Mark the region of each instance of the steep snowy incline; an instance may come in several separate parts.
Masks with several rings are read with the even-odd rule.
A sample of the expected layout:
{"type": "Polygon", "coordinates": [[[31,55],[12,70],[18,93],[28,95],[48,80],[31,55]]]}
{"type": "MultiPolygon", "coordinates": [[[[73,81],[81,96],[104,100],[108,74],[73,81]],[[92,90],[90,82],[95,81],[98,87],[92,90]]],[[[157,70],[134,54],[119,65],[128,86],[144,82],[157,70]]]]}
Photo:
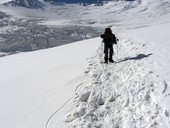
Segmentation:
{"type": "Polygon", "coordinates": [[[89,79],[83,72],[86,67],[87,67],[87,63],[86,59],[94,54],[99,44],[100,39],[92,39],[67,45],[49,49],[32,52],[22,53],[1,58],[0,59],[0,114],[0,128],[41,128],[45,127],[47,121],[51,114],[62,106],[69,99],[73,96],[74,91],[75,87],[81,83],[89,79]]]}
{"type": "Polygon", "coordinates": [[[116,60],[116,64],[103,64],[103,45],[98,49],[96,56],[89,58],[89,66],[85,72],[92,78],[88,83],[82,83],[75,92],[75,97],[72,101],[74,105],[71,111],[67,113],[68,114],[61,119],[61,112],[65,113],[70,105],[68,103],[63,110],[53,116],[47,128],[65,127],[84,128],[88,127],[95,128],[165,128],[169,128],[170,126],[170,89],[170,61],[169,42],[170,40],[168,35],[170,35],[169,31],[170,23],[157,24],[147,27],[133,29],[127,30],[128,34],[124,31],[118,35],[119,40],[118,51],[115,46],[115,55],[114,60],[116,60]],[[166,32],[163,35],[162,32],[166,32]]]}
{"type": "MultiPolygon", "coordinates": [[[[156,56],[156,51],[159,46],[153,47],[153,44],[149,42],[144,42],[127,34],[120,34],[119,37],[120,41],[119,46],[118,60],[115,56],[116,63],[107,65],[102,63],[103,59],[103,50],[102,45],[98,50],[97,55],[89,59],[89,67],[86,72],[91,76],[91,82],[83,84],[82,87],[75,92],[74,105],[73,109],[67,115],[63,120],[71,127],[78,128],[82,127],[84,128],[88,127],[95,128],[158,128],[169,128],[170,126],[169,108],[161,103],[159,97],[157,96],[161,96],[162,100],[166,99],[166,103],[169,104],[170,100],[168,100],[169,95],[166,96],[164,95],[170,93],[169,86],[169,73],[168,76],[164,78],[158,78],[163,72],[169,72],[169,68],[164,67],[166,71],[162,71],[160,66],[154,64],[161,62],[165,64],[169,65],[168,61],[163,61],[163,59],[156,56]],[[151,67],[158,66],[157,71],[151,67]],[[160,72],[156,72],[159,70],[160,72]]],[[[57,124],[53,123],[49,128],[56,127],[61,123],[56,120],[57,124]]],[[[163,54],[168,59],[170,57],[163,54]]],[[[117,57],[117,51],[116,54],[117,57]]]]}

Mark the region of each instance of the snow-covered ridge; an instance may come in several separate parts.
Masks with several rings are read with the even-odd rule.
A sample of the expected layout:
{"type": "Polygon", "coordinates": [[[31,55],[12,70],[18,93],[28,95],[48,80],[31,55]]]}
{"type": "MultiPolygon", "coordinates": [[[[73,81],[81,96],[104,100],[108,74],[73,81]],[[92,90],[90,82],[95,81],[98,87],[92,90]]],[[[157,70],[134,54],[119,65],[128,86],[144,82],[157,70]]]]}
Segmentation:
{"type": "MultiPolygon", "coordinates": [[[[78,84],[75,85],[74,97],[69,98],[56,112],[50,115],[46,124],[46,128],[52,128],[59,127],[66,128],[71,127],[78,128],[82,127],[101,128],[134,128],[138,127],[149,128],[169,128],[170,126],[169,108],[170,94],[170,76],[169,67],[170,61],[169,54],[170,56],[169,50],[166,45],[169,45],[168,42],[161,47],[158,45],[161,40],[155,40],[153,35],[147,36],[152,39],[153,43],[149,41],[143,41],[133,35],[134,36],[130,36],[126,33],[118,35],[120,41],[118,47],[115,46],[115,52],[114,59],[117,62],[113,64],[103,64],[103,45],[101,45],[97,51],[96,55],[88,59],[89,65],[87,69],[83,72],[90,78],[84,80],[78,84]],[[70,112],[67,112],[72,104],[74,104],[70,112]],[[159,55],[158,50],[163,54],[159,55]],[[62,119],[63,112],[65,114],[62,119]]],[[[149,27],[155,31],[170,25],[169,22],[168,24],[164,24],[159,27],[155,26],[149,27]]],[[[141,33],[146,36],[148,29],[144,27],[141,33]]],[[[160,39],[165,37],[159,36],[160,39]]],[[[166,39],[169,36],[165,35],[166,39]]],[[[137,33],[140,33],[140,29],[137,33]]]]}

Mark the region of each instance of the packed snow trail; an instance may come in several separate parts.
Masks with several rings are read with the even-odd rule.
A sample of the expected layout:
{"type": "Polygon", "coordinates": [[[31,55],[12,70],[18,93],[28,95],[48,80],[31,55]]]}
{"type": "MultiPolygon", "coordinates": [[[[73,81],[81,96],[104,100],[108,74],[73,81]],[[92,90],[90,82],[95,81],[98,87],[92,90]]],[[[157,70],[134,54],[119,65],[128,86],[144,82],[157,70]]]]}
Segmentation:
{"type": "MultiPolygon", "coordinates": [[[[65,120],[69,125],[71,127],[78,128],[82,127],[83,128],[170,128],[170,123],[169,114],[166,109],[161,106],[154,95],[154,81],[152,81],[151,76],[153,75],[153,71],[143,67],[149,62],[149,58],[153,56],[152,51],[149,52],[147,48],[152,46],[147,45],[143,42],[135,39],[131,37],[126,37],[126,35],[120,35],[119,50],[119,60],[116,60],[116,64],[105,64],[101,63],[103,60],[103,51],[102,44],[99,48],[95,57],[89,58],[89,68],[84,72],[91,76],[91,81],[82,88],[76,92],[74,100],[74,106],[71,112],[67,116],[65,120]]],[[[166,89],[166,86],[163,91],[163,93],[166,89]]]]}

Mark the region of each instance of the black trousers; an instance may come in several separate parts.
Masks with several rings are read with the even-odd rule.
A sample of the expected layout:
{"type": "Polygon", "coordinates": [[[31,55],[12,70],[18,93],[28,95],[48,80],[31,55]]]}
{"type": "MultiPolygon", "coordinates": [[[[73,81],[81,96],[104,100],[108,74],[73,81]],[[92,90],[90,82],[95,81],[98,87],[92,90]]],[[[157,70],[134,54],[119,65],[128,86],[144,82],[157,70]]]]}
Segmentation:
{"type": "Polygon", "coordinates": [[[104,51],[105,57],[104,55],[104,60],[107,62],[109,58],[109,61],[112,60],[113,52],[113,45],[112,44],[108,45],[105,44],[104,47],[104,51]]]}

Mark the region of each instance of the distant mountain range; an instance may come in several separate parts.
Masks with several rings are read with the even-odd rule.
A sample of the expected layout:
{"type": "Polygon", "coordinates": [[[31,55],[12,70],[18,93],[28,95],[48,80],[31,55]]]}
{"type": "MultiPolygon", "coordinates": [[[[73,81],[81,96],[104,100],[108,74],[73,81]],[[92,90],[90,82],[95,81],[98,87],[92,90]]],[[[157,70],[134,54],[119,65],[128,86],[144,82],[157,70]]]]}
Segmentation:
{"type": "Polygon", "coordinates": [[[44,2],[49,2],[53,4],[63,3],[72,4],[96,4],[103,3],[103,0],[11,0],[11,1],[9,0],[9,1],[2,4],[6,5],[19,6],[28,8],[32,8],[36,9],[40,8],[44,8],[45,4],[44,2]]]}
{"type": "MultiPolygon", "coordinates": [[[[43,0],[47,2],[52,2],[65,3],[71,3],[69,4],[74,3],[72,4],[77,3],[85,3],[89,4],[96,3],[101,3],[104,1],[102,0],[43,0]]],[[[105,0],[107,1],[109,0],[105,0]]]]}
{"type": "MultiPolygon", "coordinates": [[[[90,3],[88,4],[97,3],[103,3],[105,1],[105,2],[110,1],[119,1],[121,0],[45,0],[43,1],[50,2],[54,2],[67,3],[90,3]]],[[[136,1],[134,0],[123,0],[126,1],[136,1]]]]}
{"type": "MultiPolygon", "coordinates": [[[[45,5],[44,2],[49,2],[53,4],[63,3],[72,4],[92,4],[101,5],[104,3],[102,2],[113,1],[120,1],[118,0],[11,0],[10,2],[10,0],[7,2],[3,4],[6,5],[19,6],[28,8],[32,8],[36,9],[37,8],[44,8],[45,5]]],[[[126,1],[136,1],[134,0],[123,0],[126,1]]]]}

